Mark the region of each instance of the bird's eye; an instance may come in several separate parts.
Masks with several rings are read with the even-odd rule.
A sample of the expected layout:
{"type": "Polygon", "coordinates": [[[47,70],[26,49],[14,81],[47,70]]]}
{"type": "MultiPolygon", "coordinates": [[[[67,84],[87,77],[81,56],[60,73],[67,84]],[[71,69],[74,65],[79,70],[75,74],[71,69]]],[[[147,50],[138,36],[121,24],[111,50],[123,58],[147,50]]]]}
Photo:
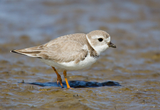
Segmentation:
{"type": "Polygon", "coordinates": [[[103,38],[98,38],[98,41],[101,42],[103,41],[103,38]]]}

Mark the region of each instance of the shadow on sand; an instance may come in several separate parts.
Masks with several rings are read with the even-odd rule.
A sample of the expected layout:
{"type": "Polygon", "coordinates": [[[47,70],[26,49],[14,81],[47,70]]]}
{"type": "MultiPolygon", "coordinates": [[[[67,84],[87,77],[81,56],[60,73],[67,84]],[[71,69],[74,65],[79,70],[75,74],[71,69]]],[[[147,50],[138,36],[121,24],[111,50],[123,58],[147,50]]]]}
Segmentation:
{"type": "MultiPolygon", "coordinates": [[[[94,82],[80,81],[69,81],[69,85],[73,88],[84,88],[95,87],[110,86],[121,86],[118,82],[112,81],[108,81],[100,83],[98,82],[94,82]]],[[[61,87],[59,83],[57,86],[57,82],[45,82],[43,83],[39,82],[35,82],[27,83],[23,81],[20,83],[27,84],[36,85],[44,87],[46,86],[57,87],[61,87]]],[[[63,82],[64,89],[65,88],[67,87],[65,82],[63,82]]]]}

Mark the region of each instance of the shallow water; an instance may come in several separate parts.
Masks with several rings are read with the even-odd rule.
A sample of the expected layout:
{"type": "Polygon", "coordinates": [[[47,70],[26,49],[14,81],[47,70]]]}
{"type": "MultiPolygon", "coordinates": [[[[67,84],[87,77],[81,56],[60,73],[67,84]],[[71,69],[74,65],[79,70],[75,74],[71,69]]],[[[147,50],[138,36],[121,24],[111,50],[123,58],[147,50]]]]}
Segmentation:
{"type": "MultiPolygon", "coordinates": [[[[131,1],[124,0],[120,1],[118,0],[108,1],[104,0],[94,1],[65,1],[63,0],[59,1],[41,0],[37,1],[27,0],[16,0],[12,1],[6,0],[2,0],[0,3],[0,91],[0,109],[27,109],[35,110],[62,109],[81,109],[88,110],[93,109],[128,110],[159,110],[160,108],[160,30],[160,1],[156,0],[129,0],[131,1]],[[112,36],[112,42],[118,47],[115,49],[110,48],[102,54],[100,58],[90,69],[78,71],[68,71],[68,79],[73,87],[76,88],[70,89],[62,88],[58,85],[56,85],[56,75],[50,67],[42,63],[37,59],[31,58],[17,54],[9,53],[10,50],[24,48],[42,44],[47,42],[62,35],[70,34],[78,32],[82,32],[86,33],[98,29],[105,30],[112,36]],[[95,87],[96,85],[105,83],[110,85],[95,87]],[[109,80],[112,83],[108,83],[109,80]]],[[[63,70],[57,70],[61,72],[63,70]]]]}

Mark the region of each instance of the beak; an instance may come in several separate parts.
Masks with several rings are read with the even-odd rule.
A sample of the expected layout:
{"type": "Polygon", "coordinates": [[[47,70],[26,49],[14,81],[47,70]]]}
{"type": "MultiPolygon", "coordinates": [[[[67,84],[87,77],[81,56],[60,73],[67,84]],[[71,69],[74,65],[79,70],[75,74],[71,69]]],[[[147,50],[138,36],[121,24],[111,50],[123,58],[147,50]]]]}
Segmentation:
{"type": "Polygon", "coordinates": [[[112,42],[109,42],[108,45],[109,47],[116,48],[116,44],[115,46],[112,42]]]}

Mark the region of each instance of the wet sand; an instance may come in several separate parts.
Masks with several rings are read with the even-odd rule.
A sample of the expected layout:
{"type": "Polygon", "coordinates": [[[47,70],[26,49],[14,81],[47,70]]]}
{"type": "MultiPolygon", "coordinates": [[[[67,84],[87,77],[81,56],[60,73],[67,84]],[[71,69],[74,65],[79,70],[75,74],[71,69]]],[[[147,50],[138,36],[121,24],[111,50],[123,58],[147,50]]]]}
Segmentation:
{"type": "MultiPolygon", "coordinates": [[[[160,110],[160,30],[160,2],[155,0],[149,0],[143,1],[135,0],[129,1],[125,0],[121,1],[115,0],[111,2],[102,0],[98,1],[63,1],[56,2],[46,1],[34,1],[17,0],[13,1],[4,1],[0,3],[0,83],[0,109],[5,110],[56,110],[100,110],[149,110],[160,110]],[[86,33],[98,29],[107,31],[112,36],[112,42],[118,47],[115,49],[110,48],[103,53],[98,61],[88,69],[79,71],[68,71],[68,79],[73,89],[62,88],[56,84],[56,75],[52,69],[52,68],[42,63],[37,59],[8,52],[13,49],[19,49],[39,45],[45,43],[54,38],[64,35],[78,32],[82,32],[86,33]]],[[[61,73],[62,73],[62,70],[57,70],[61,73]]]]}

